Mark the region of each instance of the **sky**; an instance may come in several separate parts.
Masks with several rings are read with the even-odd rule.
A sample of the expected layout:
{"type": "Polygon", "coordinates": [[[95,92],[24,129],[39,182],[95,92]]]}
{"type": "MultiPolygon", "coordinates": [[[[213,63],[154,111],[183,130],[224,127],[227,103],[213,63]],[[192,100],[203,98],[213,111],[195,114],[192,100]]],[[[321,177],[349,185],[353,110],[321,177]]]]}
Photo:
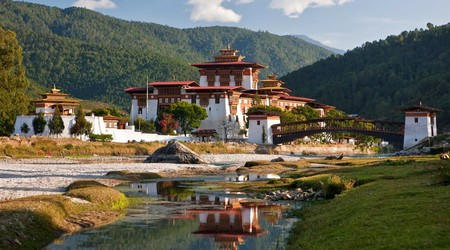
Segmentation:
{"type": "Polygon", "coordinates": [[[360,46],[365,43],[385,38],[390,35],[397,35],[402,32],[421,28],[426,29],[426,25],[429,21],[435,25],[442,25],[450,22],[450,0],[27,0],[25,1],[63,8],[74,6],[86,8],[111,16],[130,21],[139,21],[160,24],[178,28],[187,28],[211,26],[229,26],[245,28],[255,31],[267,31],[274,34],[283,35],[305,35],[326,45],[339,49],[348,50],[360,46]]]}

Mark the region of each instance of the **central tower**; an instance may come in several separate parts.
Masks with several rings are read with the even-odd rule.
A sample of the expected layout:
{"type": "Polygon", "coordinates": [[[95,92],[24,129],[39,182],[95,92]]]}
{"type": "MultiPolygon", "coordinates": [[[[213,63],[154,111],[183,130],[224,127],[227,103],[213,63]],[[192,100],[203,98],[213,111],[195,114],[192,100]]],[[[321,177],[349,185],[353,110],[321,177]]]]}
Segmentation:
{"type": "Polygon", "coordinates": [[[209,87],[228,86],[239,86],[245,89],[257,89],[257,84],[259,80],[258,76],[261,68],[266,68],[267,66],[252,62],[247,62],[243,61],[244,57],[237,54],[239,50],[231,49],[229,45],[226,49],[219,50],[221,54],[214,57],[215,61],[211,62],[193,63],[192,66],[197,67],[200,73],[200,78],[199,85],[204,87],[209,86],[209,87]]]}

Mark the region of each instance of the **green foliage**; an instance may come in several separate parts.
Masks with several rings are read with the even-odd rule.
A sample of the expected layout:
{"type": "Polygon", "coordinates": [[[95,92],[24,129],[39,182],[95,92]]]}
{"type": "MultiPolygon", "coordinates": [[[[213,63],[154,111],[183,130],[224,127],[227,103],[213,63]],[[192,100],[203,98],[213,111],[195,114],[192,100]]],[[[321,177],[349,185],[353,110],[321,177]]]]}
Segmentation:
{"type": "Polygon", "coordinates": [[[320,115],[316,110],[309,106],[299,106],[292,109],[291,112],[296,115],[302,116],[306,119],[304,120],[309,120],[316,119],[320,117],[320,115]]]}
{"type": "Polygon", "coordinates": [[[25,91],[28,85],[28,81],[25,75],[25,69],[22,63],[22,47],[20,46],[15,33],[11,31],[4,31],[0,25],[0,136],[8,136],[13,132],[14,128],[15,119],[17,115],[21,115],[27,111],[28,99],[25,93],[25,91]]]}
{"type": "Polygon", "coordinates": [[[75,119],[75,123],[70,129],[70,133],[71,135],[80,136],[80,139],[82,135],[88,136],[91,132],[92,128],[92,124],[86,120],[84,112],[82,106],[80,105],[77,111],[77,113],[75,119]]]}
{"type": "Polygon", "coordinates": [[[266,129],[264,125],[262,127],[262,144],[265,144],[267,139],[266,137],[267,137],[266,133],[266,129]]]}
{"type": "Polygon", "coordinates": [[[444,164],[438,168],[438,183],[442,185],[450,185],[450,164],[444,164]]]}
{"type": "MultiPolygon", "coordinates": [[[[198,72],[196,68],[189,66],[189,63],[208,61],[223,48],[230,44],[244,55],[248,61],[252,61],[267,65],[274,74],[281,75],[331,55],[330,51],[308,43],[295,37],[274,35],[267,32],[256,32],[246,29],[227,27],[212,27],[185,29],[178,29],[156,24],[124,21],[82,8],[73,8],[61,9],[16,1],[0,1],[0,13],[3,27],[16,31],[24,51],[24,60],[28,76],[35,81],[46,86],[57,82],[67,92],[78,98],[93,99],[115,104],[123,108],[129,108],[129,97],[123,92],[123,88],[141,85],[145,80],[145,76],[149,75],[155,80],[170,80],[175,76],[179,79],[198,79],[198,72]]],[[[261,74],[267,75],[266,69],[261,74]]]]}
{"type": "Polygon", "coordinates": [[[336,106],[348,113],[357,114],[361,117],[370,119],[403,120],[403,113],[398,111],[399,107],[419,104],[419,100],[427,104],[425,105],[444,109],[437,117],[439,124],[445,124],[440,129],[448,130],[450,122],[450,112],[446,107],[450,107],[450,47],[447,43],[450,39],[450,25],[436,26],[428,30],[403,31],[399,36],[390,36],[383,40],[368,42],[346,53],[342,56],[333,56],[297,70],[281,78],[286,83],[286,87],[291,88],[296,95],[300,94],[313,97],[322,102],[336,106]],[[301,88],[295,84],[302,81],[301,88]]]}
{"type": "Polygon", "coordinates": [[[63,132],[65,127],[63,120],[61,116],[59,107],[56,107],[55,110],[54,114],[52,118],[49,122],[48,124],[49,130],[49,134],[52,135],[52,134],[57,136],[63,132]]]}
{"type": "Polygon", "coordinates": [[[91,134],[89,135],[90,141],[92,141],[107,142],[111,142],[113,138],[112,139],[112,135],[108,134],[91,134]]]}
{"type": "Polygon", "coordinates": [[[255,106],[250,107],[247,112],[248,113],[256,112],[261,111],[276,114],[281,115],[282,111],[282,109],[278,107],[272,106],[259,105],[255,105],[255,106]]]}
{"type": "Polygon", "coordinates": [[[196,104],[191,104],[184,101],[176,102],[164,110],[164,113],[171,114],[178,122],[185,136],[187,133],[192,131],[192,130],[200,127],[201,123],[207,116],[206,110],[202,107],[196,104]]]}
{"type": "Polygon", "coordinates": [[[105,116],[110,115],[118,117],[122,117],[122,115],[120,111],[117,108],[113,107],[105,107],[101,108],[93,109],[91,112],[96,116],[105,116]]]}
{"type": "Polygon", "coordinates": [[[25,134],[29,134],[27,133],[31,130],[30,129],[27,123],[23,123],[20,129],[21,129],[21,132],[25,134]]]}
{"type": "Polygon", "coordinates": [[[331,175],[323,185],[323,189],[322,190],[326,199],[333,199],[335,196],[340,194],[344,191],[353,188],[355,184],[355,180],[349,180],[345,179],[339,175],[331,175]]]}
{"type": "Polygon", "coordinates": [[[153,120],[148,120],[148,121],[140,117],[139,117],[135,119],[133,125],[134,123],[135,128],[144,133],[155,133],[156,131],[155,121],[153,120]]]}
{"type": "Polygon", "coordinates": [[[34,118],[32,122],[33,130],[34,128],[34,135],[41,134],[44,132],[47,121],[46,121],[42,112],[40,112],[37,117],[34,118]]]}

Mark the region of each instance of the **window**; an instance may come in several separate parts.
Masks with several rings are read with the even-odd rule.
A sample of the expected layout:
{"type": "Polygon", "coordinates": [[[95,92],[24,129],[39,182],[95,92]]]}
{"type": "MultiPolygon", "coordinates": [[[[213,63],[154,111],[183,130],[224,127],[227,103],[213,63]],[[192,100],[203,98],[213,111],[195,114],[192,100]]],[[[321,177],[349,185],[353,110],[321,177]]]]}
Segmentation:
{"type": "Polygon", "coordinates": [[[418,123],[418,118],[414,118],[415,123],[418,123]]]}
{"type": "Polygon", "coordinates": [[[191,98],[191,102],[192,104],[196,104],[196,95],[192,95],[191,98]]]}
{"type": "Polygon", "coordinates": [[[138,109],[138,114],[142,114],[142,108],[140,106],[138,109]]]}
{"type": "Polygon", "coordinates": [[[260,121],[257,121],[257,125],[260,125],[260,121]]]}
{"type": "Polygon", "coordinates": [[[216,104],[220,104],[220,95],[216,95],[215,98],[215,102],[216,104]]]}

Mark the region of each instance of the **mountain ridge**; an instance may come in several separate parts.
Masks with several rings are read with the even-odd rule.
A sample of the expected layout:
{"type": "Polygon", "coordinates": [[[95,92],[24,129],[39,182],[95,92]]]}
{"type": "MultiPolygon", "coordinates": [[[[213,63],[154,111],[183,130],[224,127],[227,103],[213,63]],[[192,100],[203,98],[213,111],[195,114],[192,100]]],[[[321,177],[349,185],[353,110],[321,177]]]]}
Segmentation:
{"type": "Polygon", "coordinates": [[[0,3],[1,26],[5,29],[14,31],[23,49],[24,61],[28,77],[38,84],[49,86],[56,84],[64,91],[78,98],[103,101],[128,108],[130,99],[122,90],[127,87],[144,85],[147,75],[150,80],[199,80],[199,72],[188,63],[209,61],[229,44],[246,57],[246,61],[254,61],[270,67],[262,71],[261,78],[270,73],[282,75],[332,55],[331,51],[310,44],[293,37],[285,37],[263,32],[257,32],[245,29],[219,26],[199,28],[179,29],[159,24],[127,21],[103,15],[94,11],[73,7],[63,9],[30,3],[5,0],[0,3]]]}

